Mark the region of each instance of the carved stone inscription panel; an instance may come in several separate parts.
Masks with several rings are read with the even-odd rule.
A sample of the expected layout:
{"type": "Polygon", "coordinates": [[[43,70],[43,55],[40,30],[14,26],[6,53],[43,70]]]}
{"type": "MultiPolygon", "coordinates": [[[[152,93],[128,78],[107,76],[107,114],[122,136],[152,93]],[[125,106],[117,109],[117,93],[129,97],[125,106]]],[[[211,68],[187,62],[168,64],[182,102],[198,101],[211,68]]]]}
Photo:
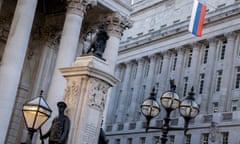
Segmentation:
{"type": "Polygon", "coordinates": [[[107,95],[107,91],[110,86],[105,82],[103,81],[92,78],[90,81],[90,85],[91,87],[89,93],[89,106],[93,108],[97,109],[101,111],[105,110],[104,109],[107,95]]]}

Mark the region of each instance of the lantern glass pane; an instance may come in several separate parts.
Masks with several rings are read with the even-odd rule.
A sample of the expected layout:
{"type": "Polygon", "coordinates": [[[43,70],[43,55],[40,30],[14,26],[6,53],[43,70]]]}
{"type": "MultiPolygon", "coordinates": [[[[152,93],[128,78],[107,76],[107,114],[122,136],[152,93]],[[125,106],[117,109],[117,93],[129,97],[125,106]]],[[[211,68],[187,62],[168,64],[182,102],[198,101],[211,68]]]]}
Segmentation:
{"type": "Polygon", "coordinates": [[[197,116],[199,112],[199,108],[198,104],[194,101],[188,99],[184,100],[180,105],[180,109],[179,110],[182,116],[185,117],[193,118],[197,116]]]}
{"type": "Polygon", "coordinates": [[[159,103],[158,105],[157,101],[150,99],[145,100],[142,104],[141,107],[141,108],[143,115],[147,117],[153,117],[157,116],[160,112],[159,103]]]}
{"type": "Polygon", "coordinates": [[[180,102],[179,97],[176,93],[172,92],[168,91],[170,92],[166,92],[162,95],[160,100],[162,105],[164,106],[162,107],[169,109],[173,109],[173,110],[179,107],[180,102]]]}
{"type": "Polygon", "coordinates": [[[38,129],[48,118],[48,116],[42,113],[38,112],[36,117],[36,121],[34,127],[34,129],[38,129]]]}
{"type": "Polygon", "coordinates": [[[39,108],[39,112],[40,112],[48,116],[52,115],[51,114],[51,110],[50,112],[49,110],[42,107],[39,108]]]}
{"type": "Polygon", "coordinates": [[[27,126],[27,128],[34,129],[38,129],[48,118],[51,114],[51,111],[45,109],[40,107],[37,106],[39,105],[24,105],[23,108],[23,112],[27,126]]]}

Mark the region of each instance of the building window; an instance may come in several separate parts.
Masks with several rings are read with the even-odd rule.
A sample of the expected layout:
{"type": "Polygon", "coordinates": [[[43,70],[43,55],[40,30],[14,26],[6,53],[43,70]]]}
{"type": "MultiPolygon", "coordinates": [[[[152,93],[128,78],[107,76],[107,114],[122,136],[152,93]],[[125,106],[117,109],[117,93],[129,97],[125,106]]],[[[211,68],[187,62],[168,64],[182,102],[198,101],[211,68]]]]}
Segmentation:
{"type": "Polygon", "coordinates": [[[154,136],[153,139],[153,144],[160,144],[160,137],[158,136],[154,136]]]}
{"type": "Polygon", "coordinates": [[[218,112],[218,103],[216,102],[217,103],[213,103],[213,111],[214,113],[218,112]]]}
{"type": "Polygon", "coordinates": [[[184,80],[183,94],[183,97],[185,97],[187,93],[188,81],[188,77],[185,77],[184,80]]]}
{"type": "Polygon", "coordinates": [[[222,135],[222,144],[228,144],[228,139],[229,133],[227,132],[223,132],[221,133],[222,135]]]}
{"type": "Polygon", "coordinates": [[[202,94],[203,93],[203,89],[204,85],[205,74],[200,74],[200,78],[199,89],[199,94],[202,94]]]}
{"type": "Polygon", "coordinates": [[[175,136],[171,135],[169,137],[169,144],[174,144],[175,138],[175,136]]]}
{"type": "Polygon", "coordinates": [[[204,64],[208,63],[207,62],[208,55],[209,45],[206,45],[205,49],[204,50],[203,58],[202,63],[204,64]]]}
{"type": "Polygon", "coordinates": [[[140,140],[140,144],[146,144],[146,138],[145,137],[141,137],[140,140]]]}
{"type": "Polygon", "coordinates": [[[190,50],[188,54],[187,60],[186,67],[190,67],[191,66],[192,56],[192,50],[190,50]]]}
{"type": "Polygon", "coordinates": [[[238,100],[233,100],[232,103],[232,111],[237,111],[238,105],[238,100]]]}
{"type": "Polygon", "coordinates": [[[120,144],[120,139],[116,139],[115,142],[115,144],[120,144]]]}
{"type": "Polygon", "coordinates": [[[215,91],[220,91],[222,79],[222,70],[218,71],[217,72],[217,78],[216,83],[216,87],[215,91]]]}
{"type": "Polygon", "coordinates": [[[128,144],[132,144],[132,138],[128,138],[127,143],[128,144]]]}
{"type": "Polygon", "coordinates": [[[185,136],[185,140],[184,144],[191,144],[191,136],[192,135],[188,134],[185,136]]]}
{"type": "Polygon", "coordinates": [[[145,64],[144,73],[144,77],[147,77],[149,72],[150,64],[151,63],[147,62],[145,64]]]}
{"type": "Polygon", "coordinates": [[[201,144],[208,144],[209,133],[208,135],[208,133],[204,133],[203,135],[202,133],[201,140],[201,144]]]}
{"type": "Polygon", "coordinates": [[[163,63],[163,59],[162,56],[159,60],[157,71],[158,74],[161,74],[162,70],[163,63]]]}
{"type": "Polygon", "coordinates": [[[178,57],[177,53],[176,53],[173,58],[172,63],[171,70],[174,71],[175,71],[176,67],[177,59],[177,55],[178,57]]]}
{"type": "Polygon", "coordinates": [[[227,40],[224,40],[221,45],[220,48],[218,59],[221,60],[223,60],[225,56],[225,52],[226,48],[227,40]]]}
{"type": "Polygon", "coordinates": [[[235,89],[239,89],[240,87],[240,67],[237,67],[236,69],[236,73],[235,78],[236,76],[235,81],[235,89]]]}

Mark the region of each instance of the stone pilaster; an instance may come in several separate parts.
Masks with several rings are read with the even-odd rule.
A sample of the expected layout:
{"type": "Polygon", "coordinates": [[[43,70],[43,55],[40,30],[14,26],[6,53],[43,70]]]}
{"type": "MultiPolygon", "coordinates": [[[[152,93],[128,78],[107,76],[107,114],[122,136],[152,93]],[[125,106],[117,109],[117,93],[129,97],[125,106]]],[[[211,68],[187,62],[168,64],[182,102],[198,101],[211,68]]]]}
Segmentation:
{"type": "Polygon", "coordinates": [[[227,39],[227,43],[225,51],[225,55],[223,67],[223,77],[221,87],[220,109],[220,111],[225,112],[225,111],[229,111],[231,106],[229,106],[231,102],[231,97],[229,97],[230,93],[230,91],[232,84],[232,72],[234,68],[233,65],[234,55],[235,43],[236,33],[232,32],[225,34],[225,35],[227,39]]]}
{"type": "Polygon", "coordinates": [[[202,46],[200,43],[197,43],[193,44],[192,58],[191,62],[190,73],[190,77],[188,78],[190,78],[188,90],[189,92],[192,87],[194,87],[196,89],[197,84],[198,80],[197,82],[199,75],[199,64],[200,50],[202,46]]]}
{"type": "Polygon", "coordinates": [[[26,52],[27,50],[30,34],[32,27],[33,20],[35,13],[37,2],[36,0],[19,0],[17,4],[9,35],[7,41],[3,57],[2,58],[2,63],[0,71],[0,91],[5,94],[1,96],[2,100],[0,102],[0,115],[1,115],[0,119],[1,123],[0,138],[0,143],[4,143],[8,129],[9,124],[12,112],[16,98],[17,91],[22,70],[26,52]]]}
{"type": "Polygon", "coordinates": [[[169,83],[167,80],[171,79],[169,77],[169,67],[170,59],[170,55],[169,51],[167,51],[163,53],[163,61],[162,72],[161,77],[162,81],[160,86],[160,90],[163,91],[169,90],[168,89],[168,87],[167,87],[169,83]]]}
{"type": "Polygon", "coordinates": [[[103,118],[103,112],[105,108],[105,105],[109,88],[115,85],[119,81],[115,77],[105,71],[109,66],[103,61],[93,56],[86,56],[82,57],[78,57],[71,67],[61,68],[60,70],[67,81],[67,85],[65,90],[64,99],[68,107],[66,112],[69,117],[71,121],[71,126],[68,141],[68,143],[75,144],[94,144],[98,143],[98,138],[103,118]]]}
{"type": "Polygon", "coordinates": [[[152,56],[149,56],[150,61],[150,65],[147,79],[146,91],[145,96],[149,96],[150,92],[151,93],[153,86],[154,80],[153,82],[154,78],[154,75],[155,77],[154,73],[156,65],[156,57],[158,56],[154,55],[150,55],[152,56]]]}
{"type": "MultiPolygon", "coordinates": [[[[180,48],[178,48],[177,51],[177,59],[176,68],[175,72],[174,81],[176,85],[176,91],[178,92],[180,91],[180,87],[182,76],[184,61],[184,49],[180,48]]],[[[179,96],[181,97],[180,94],[179,96]]]]}
{"type": "Polygon", "coordinates": [[[140,82],[141,84],[141,80],[143,69],[143,67],[144,59],[142,58],[138,59],[137,60],[138,65],[137,68],[136,79],[134,83],[134,89],[133,93],[130,107],[130,111],[129,115],[131,116],[130,119],[130,121],[136,120],[137,116],[137,115],[139,111],[137,108],[139,104],[139,93],[141,85],[140,82]]]}
{"type": "Polygon", "coordinates": [[[213,86],[212,86],[214,81],[213,77],[214,73],[214,65],[216,58],[217,41],[216,38],[210,38],[212,39],[208,39],[209,45],[209,49],[207,58],[206,69],[205,77],[204,90],[205,93],[202,94],[202,100],[200,110],[201,113],[208,113],[212,112],[210,110],[212,106],[212,103],[210,101],[210,97],[212,94],[211,89],[212,91],[213,86]]]}
{"type": "Polygon", "coordinates": [[[130,75],[132,63],[131,62],[127,62],[129,63],[126,63],[126,69],[124,73],[124,78],[122,82],[122,92],[120,96],[120,100],[119,105],[117,112],[117,122],[122,122],[124,121],[126,106],[125,106],[128,94],[129,83],[130,79],[130,75]]]}
{"type": "Polygon", "coordinates": [[[33,90],[33,94],[31,95],[37,95],[41,92],[39,91],[42,90],[45,92],[48,92],[49,84],[49,79],[51,79],[53,73],[53,69],[54,70],[52,66],[55,64],[58,48],[60,40],[61,32],[61,26],[55,25],[49,25],[43,28],[43,33],[41,41],[43,44],[39,66],[35,83],[33,90]]]}
{"type": "MultiPolygon", "coordinates": [[[[109,104],[107,108],[107,111],[105,121],[106,124],[112,124],[115,118],[116,113],[119,101],[119,97],[116,96],[116,95],[121,87],[120,82],[119,84],[111,89],[111,97],[109,97],[109,102],[108,102],[109,104]]],[[[122,68],[121,64],[118,64],[115,69],[116,69],[115,73],[115,77],[120,78],[120,73],[122,69],[120,68],[122,68]]]]}

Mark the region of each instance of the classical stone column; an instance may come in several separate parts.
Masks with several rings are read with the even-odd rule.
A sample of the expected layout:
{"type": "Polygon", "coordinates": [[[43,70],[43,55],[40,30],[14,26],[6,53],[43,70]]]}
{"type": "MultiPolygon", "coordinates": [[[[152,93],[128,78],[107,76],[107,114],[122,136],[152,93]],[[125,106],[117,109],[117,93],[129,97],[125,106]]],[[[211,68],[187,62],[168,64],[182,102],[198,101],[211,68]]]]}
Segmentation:
{"type": "Polygon", "coordinates": [[[31,30],[37,4],[37,0],[18,0],[15,12],[7,42],[2,60],[0,72],[0,90],[2,94],[0,104],[0,122],[1,120],[0,128],[1,126],[0,135],[0,143],[4,143],[10,120],[15,101],[15,99],[19,83],[21,73],[23,66],[25,56],[29,40],[31,30]]]}
{"type": "Polygon", "coordinates": [[[137,108],[139,105],[138,101],[139,97],[139,93],[141,85],[140,82],[141,84],[141,80],[143,69],[143,67],[144,59],[142,58],[138,59],[137,60],[138,65],[137,68],[136,79],[134,83],[134,87],[131,103],[130,107],[130,111],[129,115],[131,116],[130,119],[130,121],[134,121],[137,117],[136,117],[138,113],[139,112],[137,108]]]}
{"type": "Polygon", "coordinates": [[[221,112],[228,111],[230,111],[229,110],[231,106],[229,106],[231,102],[231,98],[229,96],[231,95],[230,92],[231,87],[232,83],[232,72],[234,68],[233,65],[234,55],[235,43],[236,33],[232,32],[225,34],[225,35],[227,39],[227,43],[225,51],[225,55],[223,67],[223,77],[221,87],[221,93],[220,106],[220,110],[221,112]]]}
{"type": "Polygon", "coordinates": [[[213,81],[214,69],[214,65],[216,58],[216,51],[217,47],[216,40],[215,38],[210,38],[212,39],[208,39],[209,44],[209,48],[207,58],[206,70],[205,75],[204,92],[206,92],[202,94],[202,100],[200,110],[201,113],[209,113],[211,108],[212,104],[210,101],[210,98],[212,94],[212,87],[214,80],[213,81]]]}
{"type": "Polygon", "coordinates": [[[60,69],[63,75],[67,81],[67,86],[65,90],[64,100],[67,105],[67,114],[71,121],[71,126],[68,141],[69,144],[98,144],[98,138],[103,117],[103,112],[105,108],[105,105],[107,97],[108,89],[112,86],[116,85],[120,81],[113,76],[107,72],[108,67],[107,63],[93,56],[85,56],[83,57],[78,57],[76,61],[70,67],[62,68],[60,69]]]}
{"type": "Polygon", "coordinates": [[[78,45],[80,33],[81,28],[84,15],[86,11],[87,6],[93,1],[91,0],[83,0],[79,1],[73,0],[67,0],[67,10],[63,29],[62,33],[59,47],[55,66],[48,94],[47,100],[50,107],[52,108],[53,112],[53,118],[55,114],[56,116],[57,110],[58,112],[57,107],[55,107],[57,101],[62,100],[64,92],[64,89],[66,85],[66,81],[62,76],[60,73],[59,68],[64,67],[72,65],[71,64],[74,60],[75,59],[78,45]]]}
{"type": "Polygon", "coordinates": [[[132,64],[133,63],[129,62],[127,63],[126,64],[126,69],[124,73],[124,78],[122,82],[122,92],[120,96],[120,100],[117,112],[117,122],[123,122],[125,117],[126,104],[126,100],[128,95],[128,91],[130,76],[131,68],[132,64]]]}
{"type": "Polygon", "coordinates": [[[106,16],[104,19],[108,26],[107,28],[107,32],[109,36],[104,53],[103,52],[103,57],[109,65],[109,69],[111,73],[113,73],[116,62],[117,56],[118,56],[118,52],[120,41],[120,39],[124,30],[132,26],[132,23],[128,18],[123,16],[118,13],[113,13],[113,14],[106,16]]]}

